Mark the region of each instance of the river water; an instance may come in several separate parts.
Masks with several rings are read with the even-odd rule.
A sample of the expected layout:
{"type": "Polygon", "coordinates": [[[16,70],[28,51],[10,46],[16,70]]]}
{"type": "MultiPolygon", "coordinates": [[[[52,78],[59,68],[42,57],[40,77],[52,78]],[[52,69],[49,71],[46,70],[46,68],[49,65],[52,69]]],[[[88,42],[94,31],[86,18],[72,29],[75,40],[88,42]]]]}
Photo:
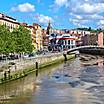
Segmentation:
{"type": "Polygon", "coordinates": [[[67,62],[60,65],[56,65],[52,67],[49,67],[43,70],[43,69],[40,71],[37,77],[35,73],[33,73],[29,75],[24,78],[1,85],[0,86],[0,104],[104,104],[104,68],[103,64],[104,62],[104,58],[97,56],[95,57],[97,58],[90,56],[93,57],[88,60],[90,61],[86,61],[80,60],[80,58],[79,57],[70,61],[67,62]]]}

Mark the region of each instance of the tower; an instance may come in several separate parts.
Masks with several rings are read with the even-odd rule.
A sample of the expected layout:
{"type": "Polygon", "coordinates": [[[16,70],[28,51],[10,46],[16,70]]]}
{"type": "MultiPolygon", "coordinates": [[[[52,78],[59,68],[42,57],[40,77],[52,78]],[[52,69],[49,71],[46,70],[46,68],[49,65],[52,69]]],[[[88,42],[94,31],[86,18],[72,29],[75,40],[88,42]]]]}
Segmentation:
{"type": "Polygon", "coordinates": [[[49,21],[47,28],[47,32],[46,32],[48,35],[52,33],[52,28],[50,20],[49,21]]]}

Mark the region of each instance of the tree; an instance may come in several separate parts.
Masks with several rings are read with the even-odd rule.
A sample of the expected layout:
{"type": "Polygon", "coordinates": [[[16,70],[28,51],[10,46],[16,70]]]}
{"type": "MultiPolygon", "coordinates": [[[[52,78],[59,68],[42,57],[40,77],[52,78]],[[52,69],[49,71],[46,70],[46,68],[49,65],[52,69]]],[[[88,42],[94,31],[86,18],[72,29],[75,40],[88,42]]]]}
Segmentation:
{"type": "Polygon", "coordinates": [[[88,29],[88,31],[91,31],[92,30],[90,26],[88,29]]]}
{"type": "Polygon", "coordinates": [[[7,26],[5,25],[0,25],[0,54],[4,54],[15,53],[31,53],[33,49],[32,42],[32,40],[30,32],[26,27],[20,26],[18,27],[20,28],[16,28],[12,31],[14,32],[10,32],[7,26]]]}
{"type": "Polygon", "coordinates": [[[0,53],[4,54],[8,54],[10,51],[9,45],[10,41],[9,42],[10,38],[10,32],[8,28],[7,29],[6,25],[0,25],[0,53]]]}
{"type": "Polygon", "coordinates": [[[33,48],[32,44],[32,40],[30,32],[26,27],[20,26],[18,27],[20,28],[15,28],[12,33],[12,36],[13,40],[12,45],[13,43],[15,47],[12,47],[12,49],[14,49],[16,53],[31,53],[33,48]]]}

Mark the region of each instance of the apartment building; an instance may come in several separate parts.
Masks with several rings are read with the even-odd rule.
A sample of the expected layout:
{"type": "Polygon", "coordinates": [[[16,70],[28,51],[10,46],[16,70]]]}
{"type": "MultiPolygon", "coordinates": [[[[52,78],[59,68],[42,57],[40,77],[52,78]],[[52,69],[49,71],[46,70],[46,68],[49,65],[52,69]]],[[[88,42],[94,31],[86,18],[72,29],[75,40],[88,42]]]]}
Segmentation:
{"type": "Polygon", "coordinates": [[[43,48],[43,40],[42,33],[42,29],[40,25],[36,23],[33,23],[32,30],[32,39],[33,43],[32,43],[35,49],[38,50],[42,50],[43,48]]]}
{"type": "Polygon", "coordinates": [[[13,29],[19,26],[20,24],[20,23],[16,21],[17,20],[13,18],[4,14],[0,13],[0,23],[1,25],[5,25],[10,29],[8,30],[13,31],[13,29]]]}

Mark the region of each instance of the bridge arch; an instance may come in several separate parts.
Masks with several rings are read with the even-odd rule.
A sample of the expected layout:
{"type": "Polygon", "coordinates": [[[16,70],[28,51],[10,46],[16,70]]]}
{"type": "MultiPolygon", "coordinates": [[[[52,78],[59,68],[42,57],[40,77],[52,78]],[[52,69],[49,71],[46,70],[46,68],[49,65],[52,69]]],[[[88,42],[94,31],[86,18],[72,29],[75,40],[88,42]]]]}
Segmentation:
{"type": "Polygon", "coordinates": [[[96,54],[94,53],[100,54],[104,54],[104,46],[100,47],[102,46],[96,46],[91,45],[87,46],[83,46],[72,48],[67,50],[67,54],[69,54],[71,52],[79,50],[79,51],[82,50],[87,51],[91,53],[95,52],[93,53],[96,54]]]}

